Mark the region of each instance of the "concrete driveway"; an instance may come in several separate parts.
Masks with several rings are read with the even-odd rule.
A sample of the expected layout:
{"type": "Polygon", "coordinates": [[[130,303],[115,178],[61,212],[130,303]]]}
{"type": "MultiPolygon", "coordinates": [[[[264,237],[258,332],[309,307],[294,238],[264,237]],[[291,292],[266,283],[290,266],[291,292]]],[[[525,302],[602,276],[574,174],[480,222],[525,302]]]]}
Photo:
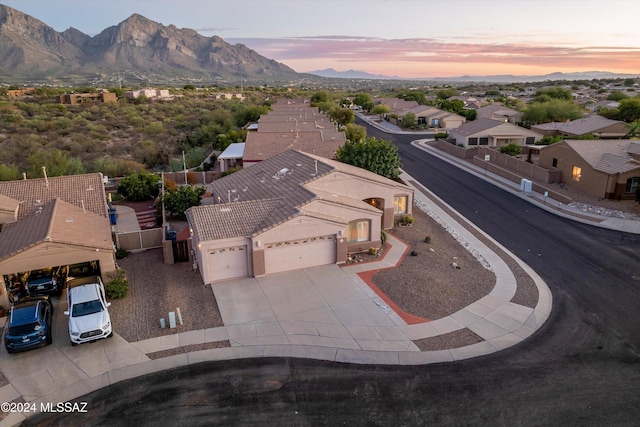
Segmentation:
{"type": "Polygon", "coordinates": [[[329,265],[284,273],[257,278],[247,278],[212,285],[213,290],[232,346],[291,344],[351,349],[419,351],[401,329],[406,323],[381,300],[370,287],[357,276],[336,265],[329,265]]]}

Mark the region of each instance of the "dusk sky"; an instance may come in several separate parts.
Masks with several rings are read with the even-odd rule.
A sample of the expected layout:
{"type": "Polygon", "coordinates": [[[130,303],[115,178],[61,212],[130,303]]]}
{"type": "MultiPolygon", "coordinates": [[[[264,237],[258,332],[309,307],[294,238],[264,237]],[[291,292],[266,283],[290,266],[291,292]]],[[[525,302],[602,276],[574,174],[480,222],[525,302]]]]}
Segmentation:
{"type": "Polygon", "coordinates": [[[74,27],[87,34],[94,35],[136,13],[162,24],[194,29],[204,36],[216,35],[233,44],[242,43],[264,56],[281,62],[300,72],[329,68],[341,71],[353,69],[370,73],[404,77],[451,77],[465,75],[492,75],[499,74],[534,75],[555,72],[602,71],[640,75],[640,0],[381,0],[24,0],[0,0],[4,4],[39,19],[59,31],[74,27]]]}

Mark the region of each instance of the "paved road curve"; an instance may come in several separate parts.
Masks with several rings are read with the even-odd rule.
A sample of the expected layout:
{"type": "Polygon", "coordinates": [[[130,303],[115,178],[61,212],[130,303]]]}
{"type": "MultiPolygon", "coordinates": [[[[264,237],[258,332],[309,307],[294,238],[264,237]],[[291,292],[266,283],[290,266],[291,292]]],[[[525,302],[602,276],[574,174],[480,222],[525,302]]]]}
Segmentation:
{"type": "Polygon", "coordinates": [[[88,402],[89,414],[38,416],[27,420],[26,425],[62,423],[164,425],[179,422],[185,425],[223,424],[246,425],[570,425],[634,425],[640,420],[640,282],[632,278],[640,275],[640,236],[600,229],[556,217],[409,145],[410,136],[379,134],[374,128],[368,134],[394,140],[399,148],[405,170],[529,264],[544,278],[554,294],[554,308],[547,324],[523,344],[489,356],[453,363],[415,367],[354,366],[307,360],[283,359],[261,359],[217,362],[177,369],[117,384],[80,399],[88,402]]]}

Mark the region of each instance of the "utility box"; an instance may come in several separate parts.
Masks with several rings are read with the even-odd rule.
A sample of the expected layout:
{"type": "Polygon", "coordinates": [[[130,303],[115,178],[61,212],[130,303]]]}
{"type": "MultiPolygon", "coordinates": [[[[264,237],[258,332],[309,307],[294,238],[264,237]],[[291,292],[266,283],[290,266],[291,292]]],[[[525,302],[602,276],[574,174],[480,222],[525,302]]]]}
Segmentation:
{"type": "Polygon", "coordinates": [[[523,191],[525,193],[531,193],[532,191],[532,181],[527,179],[523,179],[525,178],[521,179],[521,186],[520,184],[521,191],[523,191]]]}

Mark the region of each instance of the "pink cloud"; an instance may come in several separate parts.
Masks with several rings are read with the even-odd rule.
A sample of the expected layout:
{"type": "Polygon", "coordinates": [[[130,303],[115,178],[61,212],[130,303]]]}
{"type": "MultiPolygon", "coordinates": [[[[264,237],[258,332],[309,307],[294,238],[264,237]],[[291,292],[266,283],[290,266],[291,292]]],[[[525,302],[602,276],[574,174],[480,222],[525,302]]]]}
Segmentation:
{"type": "Polygon", "coordinates": [[[605,70],[638,73],[637,59],[640,55],[640,48],[634,48],[615,46],[583,46],[577,47],[555,46],[542,46],[529,43],[467,43],[449,42],[436,39],[383,39],[367,37],[335,36],[311,37],[268,39],[236,39],[265,56],[286,63],[317,63],[319,68],[327,68],[321,64],[362,64],[361,69],[370,71],[366,64],[395,63],[398,70],[404,67],[412,68],[411,64],[433,64],[444,63],[451,64],[452,74],[465,74],[471,72],[467,69],[470,64],[491,64],[501,68],[543,67],[560,70],[605,70]]]}

